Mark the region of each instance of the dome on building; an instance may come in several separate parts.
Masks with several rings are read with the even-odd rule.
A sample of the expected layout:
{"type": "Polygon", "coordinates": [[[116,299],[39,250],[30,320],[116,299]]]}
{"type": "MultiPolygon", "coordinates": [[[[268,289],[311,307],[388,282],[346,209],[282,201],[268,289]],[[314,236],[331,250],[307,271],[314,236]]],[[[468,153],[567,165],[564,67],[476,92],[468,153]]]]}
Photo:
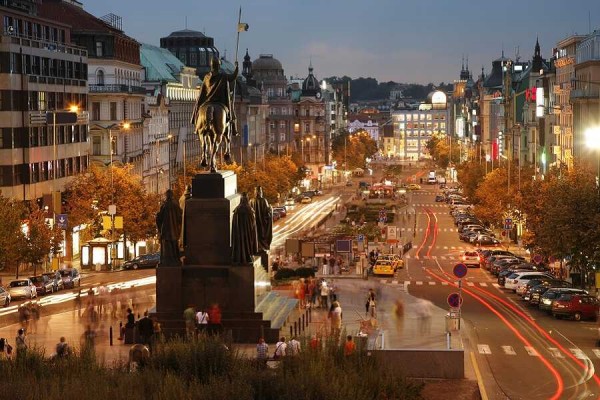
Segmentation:
{"type": "Polygon", "coordinates": [[[252,64],[253,71],[268,70],[284,70],[280,61],[274,58],[272,54],[261,54],[258,59],[254,60],[252,64]]]}
{"type": "Polygon", "coordinates": [[[308,67],[309,73],[307,77],[302,84],[302,96],[316,96],[318,92],[320,94],[321,90],[319,82],[313,73],[312,63],[308,67]]]}

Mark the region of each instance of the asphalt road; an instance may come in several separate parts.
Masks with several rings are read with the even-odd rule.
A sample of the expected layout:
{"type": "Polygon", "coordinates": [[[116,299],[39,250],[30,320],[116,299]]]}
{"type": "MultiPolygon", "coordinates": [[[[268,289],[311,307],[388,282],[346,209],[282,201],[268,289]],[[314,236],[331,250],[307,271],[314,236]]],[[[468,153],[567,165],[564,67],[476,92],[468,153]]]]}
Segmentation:
{"type": "MultiPolygon", "coordinates": [[[[486,395],[492,399],[593,399],[600,398],[600,380],[595,371],[600,365],[600,350],[595,345],[598,334],[596,322],[590,321],[579,322],[556,319],[523,303],[518,296],[498,286],[494,277],[483,269],[470,268],[467,275],[462,281],[462,317],[467,325],[462,327],[466,352],[474,355],[481,373],[486,395]]],[[[430,300],[439,307],[448,309],[447,295],[458,291],[452,269],[459,261],[462,251],[475,247],[459,240],[452,218],[445,203],[435,203],[434,198],[438,187],[423,185],[422,189],[412,193],[412,205],[417,211],[416,233],[410,221],[405,222],[403,234],[410,236],[417,234],[413,240],[413,248],[406,256],[407,267],[398,273],[397,279],[404,282],[410,294],[430,300]]]]}

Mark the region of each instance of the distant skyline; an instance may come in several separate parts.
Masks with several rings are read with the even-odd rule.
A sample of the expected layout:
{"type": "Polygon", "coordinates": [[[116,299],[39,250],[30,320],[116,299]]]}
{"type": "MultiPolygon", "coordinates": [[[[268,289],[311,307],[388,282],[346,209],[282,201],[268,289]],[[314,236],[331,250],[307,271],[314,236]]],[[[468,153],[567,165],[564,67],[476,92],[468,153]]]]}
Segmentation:
{"type": "Polygon", "coordinates": [[[586,34],[600,27],[600,0],[549,1],[539,0],[493,2],[464,0],[423,0],[416,2],[392,0],[377,0],[370,2],[351,0],[302,1],[270,0],[239,1],[223,0],[208,2],[193,0],[160,1],[156,0],[81,0],[87,12],[99,17],[112,13],[122,17],[124,33],[142,43],[159,45],[159,39],[181,29],[188,29],[200,31],[214,38],[216,47],[233,63],[235,56],[236,28],[240,4],[242,8],[242,22],[249,23],[250,31],[241,33],[238,57],[241,62],[247,47],[253,61],[261,54],[271,54],[282,63],[286,76],[306,77],[311,60],[317,79],[331,76],[372,77],[378,80],[411,83],[448,83],[458,78],[463,56],[468,58],[469,68],[476,79],[484,66],[486,74],[490,72],[492,61],[500,56],[503,48],[506,56],[514,59],[517,50],[522,60],[531,60],[538,36],[543,58],[548,59],[557,42],[573,34],[586,34]]]}

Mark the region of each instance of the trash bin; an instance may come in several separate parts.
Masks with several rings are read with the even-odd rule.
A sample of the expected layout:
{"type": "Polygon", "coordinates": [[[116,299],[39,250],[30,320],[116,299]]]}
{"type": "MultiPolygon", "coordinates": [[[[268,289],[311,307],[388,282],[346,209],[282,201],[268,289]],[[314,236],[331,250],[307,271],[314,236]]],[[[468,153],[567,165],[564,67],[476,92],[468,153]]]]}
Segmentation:
{"type": "Polygon", "coordinates": [[[459,318],[457,314],[453,313],[447,313],[445,318],[446,326],[446,332],[458,331],[459,329],[459,318]]]}

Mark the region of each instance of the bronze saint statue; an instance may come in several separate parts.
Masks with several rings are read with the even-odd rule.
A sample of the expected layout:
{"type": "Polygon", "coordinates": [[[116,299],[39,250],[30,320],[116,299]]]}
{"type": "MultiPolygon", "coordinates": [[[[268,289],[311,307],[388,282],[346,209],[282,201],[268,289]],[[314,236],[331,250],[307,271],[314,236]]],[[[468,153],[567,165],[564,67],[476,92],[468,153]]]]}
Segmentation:
{"type": "Polygon", "coordinates": [[[186,244],[185,229],[185,205],[187,199],[191,198],[191,185],[187,185],[184,192],[179,199],[179,205],[182,212],[182,224],[181,233],[179,241],[180,249],[184,249],[186,244]]]}
{"type": "Polygon", "coordinates": [[[221,61],[215,56],[211,62],[211,71],[205,76],[192,116],[191,122],[202,144],[202,156],[201,167],[209,166],[211,172],[216,172],[216,155],[221,142],[225,141],[225,152],[224,157],[226,162],[231,162],[230,147],[231,133],[237,137],[236,119],[233,106],[235,99],[231,99],[231,83],[235,83],[238,73],[238,63],[235,61],[235,71],[231,74],[220,71],[221,61]]]}
{"type": "Polygon", "coordinates": [[[246,192],[241,195],[240,204],[236,207],[233,213],[232,230],[232,264],[248,264],[253,262],[253,257],[258,251],[258,247],[256,225],[255,215],[254,211],[250,205],[246,192]]]}
{"type": "Polygon", "coordinates": [[[268,251],[269,251],[273,236],[273,216],[272,209],[267,200],[263,195],[263,190],[261,186],[257,186],[255,190],[255,196],[250,203],[255,213],[257,231],[258,245],[258,250],[257,254],[261,256],[261,265],[268,271],[268,251]]]}
{"type": "Polygon", "coordinates": [[[181,264],[179,246],[178,242],[180,238],[182,226],[182,211],[178,203],[173,197],[173,193],[171,189],[166,190],[166,197],[156,216],[156,223],[159,234],[161,247],[160,256],[160,266],[172,266],[181,264]]]}

